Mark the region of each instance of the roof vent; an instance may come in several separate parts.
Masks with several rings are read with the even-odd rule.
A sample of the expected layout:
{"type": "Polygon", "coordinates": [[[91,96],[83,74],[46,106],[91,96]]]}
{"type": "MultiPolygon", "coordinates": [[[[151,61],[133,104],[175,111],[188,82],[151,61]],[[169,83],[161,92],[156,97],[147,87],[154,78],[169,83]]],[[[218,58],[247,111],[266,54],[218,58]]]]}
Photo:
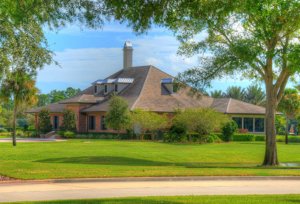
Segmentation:
{"type": "Polygon", "coordinates": [[[124,69],[128,69],[128,68],[132,67],[132,60],[133,52],[132,43],[130,41],[126,41],[124,45],[123,52],[123,67],[124,69]]]}

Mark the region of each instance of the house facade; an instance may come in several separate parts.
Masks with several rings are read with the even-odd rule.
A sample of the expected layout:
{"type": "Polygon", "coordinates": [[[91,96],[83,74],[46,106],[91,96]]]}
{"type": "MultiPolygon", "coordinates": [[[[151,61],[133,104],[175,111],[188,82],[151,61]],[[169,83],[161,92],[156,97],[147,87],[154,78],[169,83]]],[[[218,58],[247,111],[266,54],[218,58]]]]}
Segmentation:
{"type": "Polygon", "coordinates": [[[151,65],[143,66],[132,66],[133,49],[130,42],[125,42],[123,50],[123,69],[104,79],[100,79],[95,81],[86,89],[76,96],[56,103],[50,104],[44,107],[34,108],[27,112],[35,115],[35,124],[38,129],[38,113],[45,108],[50,111],[52,125],[54,130],[58,130],[62,124],[63,117],[63,111],[66,109],[72,110],[76,116],[76,127],[78,132],[112,132],[113,130],[108,129],[105,124],[105,116],[109,106],[109,100],[112,93],[115,93],[127,101],[130,111],[138,108],[159,113],[167,113],[171,115],[178,109],[195,108],[200,107],[211,108],[228,115],[237,122],[239,129],[246,129],[250,132],[260,133],[265,132],[265,121],[264,116],[266,108],[229,98],[214,98],[202,95],[201,97],[190,94],[190,87],[182,88],[175,92],[173,89],[173,81],[174,77],[151,65]]]}

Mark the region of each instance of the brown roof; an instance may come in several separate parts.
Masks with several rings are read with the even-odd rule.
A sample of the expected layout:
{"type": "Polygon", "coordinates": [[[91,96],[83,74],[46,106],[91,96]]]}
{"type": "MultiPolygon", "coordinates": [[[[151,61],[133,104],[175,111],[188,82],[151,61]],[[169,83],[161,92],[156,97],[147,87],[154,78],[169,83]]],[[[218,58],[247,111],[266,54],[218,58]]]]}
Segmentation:
{"type": "Polygon", "coordinates": [[[61,113],[63,112],[65,108],[65,104],[55,103],[42,107],[34,108],[31,109],[26,111],[28,113],[37,113],[41,111],[43,109],[48,109],[50,112],[61,113]]]}
{"type": "MultiPolygon", "coordinates": [[[[194,96],[190,94],[190,88],[183,88],[175,93],[169,93],[165,87],[161,85],[161,80],[165,78],[173,78],[173,77],[153,66],[149,65],[150,66],[131,67],[133,68],[123,69],[108,77],[105,79],[122,78],[132,78],[135,80],[131,84],[118,94],[126,100],[131,110],[138,108],[144,109],[157,112],[173,112],[179,108],[208,107],[214,108],[216,110],[223,113],[234,114],[265,114],[265,108],[233,99],[227,98],[216,99],[206,96],[194,96]]],[[[92,105],[81,112],[95,112],[106,111],[108,110],[109,100],[110,96],[103,93],[98,93],[95,97],[93,86],[90,86],[75,97],[61,101],[61,102],[45,106],[52,112],[61,112],[67,103],[88,103],[92,105]]],[[[38,112],[43,108],[37,108],[30,111],[32,112],[38,112]]]]}
{"type": "Polygon", "coordinates": [[[79,103],[83,103],[94,104],[98,102],[98,101],[102,101],[104,98],[105,97],[101,97],[89,94],[82,94],[78,95],[74,97],[58,102],[62,104],[79,103]]]}
{"type": "Polygon", "coordinates": [[[265,114],[265,108],[257,105],[255,105],[241,101],[235,99],[229,98],[220,98],[218,99],[214,99],[214,101],[211,107],[220,112],[230,114],[258,114],[260,115],[265,114]]]}

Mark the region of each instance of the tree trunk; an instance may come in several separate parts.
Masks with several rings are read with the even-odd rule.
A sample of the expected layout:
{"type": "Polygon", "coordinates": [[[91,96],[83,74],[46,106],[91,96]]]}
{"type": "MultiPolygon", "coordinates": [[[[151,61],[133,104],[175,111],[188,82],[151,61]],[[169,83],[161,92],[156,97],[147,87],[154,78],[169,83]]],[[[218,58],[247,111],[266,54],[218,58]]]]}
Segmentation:
{"type": "Polygon", "coordinates": [[[265,142],[266,147],[265,151],[265,155],[263,163],[264,166],[275,166],[279,164],[277,155],[276,138],[275,122],[276,106],[276,98],[274,94],[273,93],[273,86],[272,84],[268,86],[266,83],[266,93],[267,97],[266,112],[266,144],[265,142]]]}
{"type": "Polygon", "coordinates": [[[12,138],[13,146],[16,146],[16,121],[17,113],[17,109],[16,105],[15,105],[13,113],[13,133],[12,138]]]}
{"type": "Polygon", "coordinates": [[[285,144],[288,144],[288,139],[289,129],[288,131],[289,123],[289,119],[290,118],[286,117],[286,122],[285,135],[285,144]]]}

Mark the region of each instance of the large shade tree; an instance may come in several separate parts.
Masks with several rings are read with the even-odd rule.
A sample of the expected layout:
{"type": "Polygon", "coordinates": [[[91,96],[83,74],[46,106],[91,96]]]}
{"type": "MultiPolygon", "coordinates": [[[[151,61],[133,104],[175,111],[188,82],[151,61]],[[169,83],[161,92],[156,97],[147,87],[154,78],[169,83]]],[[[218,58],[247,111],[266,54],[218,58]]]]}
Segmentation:
{"type": "Polygon", "coordinates": [[[190,75],[197,86],[202,87],[210,84],[211,79],[228,75],[238,75],[263,82],[266,88],[266,147],[263,165],[279,165],[276,145],[275,118],[276,109],[283,95],[286,84],[291,77],[299,73],[300,55],[299,33],[300,29],[300,2],[296,0],[237,0],[233,1],[217,0],[169,0],[153,1],[135,0],[111,1],[105,0],[106,4],[117,19],[129,22],[135,31],[142,32],[146,31],[154,24],[165,26],[174,31],[181,43],[179,52],[188,56],[199,54],[203,62],[199,66],[189,70],[186,76],[190,75]],[[204,32],[208,33],[206,39],[198,36],[204,32]],[[202,53],[209,53],[207,56],[202,53]]]}

